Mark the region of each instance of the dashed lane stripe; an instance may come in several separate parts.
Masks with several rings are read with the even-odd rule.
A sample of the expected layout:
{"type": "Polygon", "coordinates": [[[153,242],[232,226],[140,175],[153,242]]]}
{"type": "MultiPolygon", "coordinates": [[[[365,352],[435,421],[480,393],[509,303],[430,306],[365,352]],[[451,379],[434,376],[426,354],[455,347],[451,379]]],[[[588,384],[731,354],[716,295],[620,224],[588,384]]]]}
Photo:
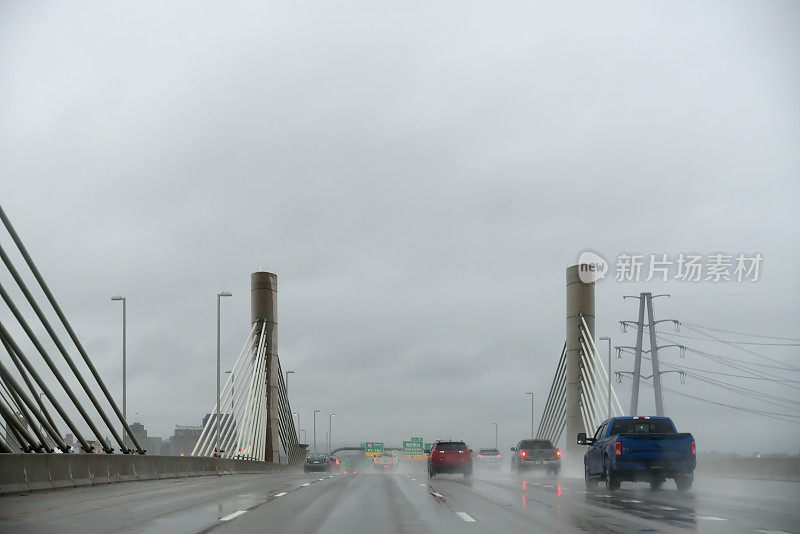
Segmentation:
{"type": "Polygon", "coordinates": [[[475,522],[475,519],[474,519],[466,513],[464,512],[456,512],[456,516],[457,514],[463,521],[468,522],[475,522]]]}
{"type": "Polygon", "coordinates": [[[240,511],[235,512],[224,517],[219,520],[223,521],[229,521],[246,513],[248,511],[244,510],[240,510],[240,511]]]}

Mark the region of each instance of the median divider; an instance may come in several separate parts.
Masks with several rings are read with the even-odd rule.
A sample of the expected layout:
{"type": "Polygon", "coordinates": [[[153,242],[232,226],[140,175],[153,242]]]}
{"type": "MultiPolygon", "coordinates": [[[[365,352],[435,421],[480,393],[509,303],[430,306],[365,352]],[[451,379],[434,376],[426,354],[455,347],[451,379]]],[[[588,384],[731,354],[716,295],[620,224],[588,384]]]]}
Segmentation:
{"type": "Polygon", "coordinates": [[[285,464],[277,464],[248,460],[234,460],[221,458],[125,455],[117,454],[54,454],[0,454],[0,495],[67,488],[90,485],[99,486],[111,483],[185,477],[218,476],[228,474],[258,474],[292,472],[294,468],[285,464]]]}
{"type": "Polygon", "coordinates": [[[46,454],[25,454],[23,457],[23,464],[27,485],[31,491],[44,490],[53,489],[53,484],[51,483],[46,454]]]}

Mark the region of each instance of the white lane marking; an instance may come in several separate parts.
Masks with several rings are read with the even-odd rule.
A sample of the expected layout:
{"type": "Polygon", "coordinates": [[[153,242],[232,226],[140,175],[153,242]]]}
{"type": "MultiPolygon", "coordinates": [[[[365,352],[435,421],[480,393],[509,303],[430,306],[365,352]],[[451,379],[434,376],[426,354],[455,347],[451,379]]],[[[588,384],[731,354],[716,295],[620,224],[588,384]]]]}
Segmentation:
{"type": "Polygon", "coordinates": [[[719,517],[713,516],[697,516],[697,519],[703,520],[718,521],[726,521],[727,519],[719,517]]]}
{"type": "Polygon", "coordinates": [[[308,486],[311,484],[309,483],[305,483],[300,486],[302,487],[308,486]]]}
{"type": "Polygon", "coordinates": [[[654,508],[667,511],[675,511],[679,510],[677,508],[665,506],[655,505],[654,508]]]}
{"type": "Polygon", "coordinates": [[[417,480],[413,478],[410,480],[415,481],[417,480]]]}
{"type": "Polygon", "coordinates": [[[279,497],[283,496],[287,494],[286,492],[283,492],[279,493],[273,496],[275,497],[279,497]]]}
{"type": "Polygon", "coordinates": [[[317,480],[322,481],[324,480],[324,478],[320,478],[317,480]]]}
{"type": "Polygon", "coordinates": [[[757,530],[756,532],[763,534],[789,534],[788,532],[779,530],[757,530]]]}
{"type": "Polygon", "coordinates": [[[640,503],[643,501],[632,499],[625,499],[620,502],[631,503],[640,503]]]}
{"type": "Polygon", "coordinates": [[[443,497],[440,493],[436,492],[433,492],[432,495],[438,498],[443,498],[443,497]]]}
{"type": "Polygon", "coordinates": [[[468,522],[475,522],[475,520],[466,513],[462,512],[456,512],[456,516],[457,514],[463,521],[468,522]]]}
{"type": "Polygon", "coordinates": [[[427,485],[425,484],[420,483],[420,487],[421,486],[425,487],[427,485]]]}
{"type": "Polygon", "coordinates": [[[246,513],[247,511],[243,510],[242,511],[238,511],[228,515],[220,519],[222,521],[229,521],[241,515],[246,513]]]}
{"type": "Polygon", "coordinates": [[[613,495],[604,494],[600,494],[595,496],[598,496],[596,497],[611,498],[612,496],[613,495]]]}
{"type": "Polygon", "coordinates": [[[333,475],[329,475],[328,478],[333,478],[333,475]]]}

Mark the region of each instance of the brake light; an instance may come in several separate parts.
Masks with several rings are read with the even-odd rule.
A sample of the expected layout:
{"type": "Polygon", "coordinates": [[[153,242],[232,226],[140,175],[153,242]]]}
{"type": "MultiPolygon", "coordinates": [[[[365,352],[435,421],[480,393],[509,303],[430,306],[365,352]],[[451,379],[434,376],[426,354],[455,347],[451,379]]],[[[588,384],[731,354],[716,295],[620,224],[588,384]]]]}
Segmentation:
{"type": "Polygon", "coordinates": [[[480,454],[476,456],[479,458],[483,458],[483,456],[484,455],[480,454]]]}
{"type": "Polygon", "coordinates": [[[618,456],[622,454],[622,445],[620,441],[616,441],[614,444],[615,455],[618,456]]]}
{"type": "Polygon", "coordinates": [[[502,454],[498,454],[497,456],[498,458],[502,458],[502,454]]]}
{"type": "Polygon", "coordinates": [[[557,457],[561,457],[561,451],[557,449],[555,453],[557,457]]]}
{"type": "Polygon", "coordinates": [[[696,455],[696,443],[693,439],[693,441],[691,441],[690,447],[691,455],[696,455]]]}
{"type": "Polygon", "coordinates": [[[522,456],[520,457],[525,457],[526,455],[526,451],[522,450],[524,451],[521,451],[520,455],[522,456]]]}

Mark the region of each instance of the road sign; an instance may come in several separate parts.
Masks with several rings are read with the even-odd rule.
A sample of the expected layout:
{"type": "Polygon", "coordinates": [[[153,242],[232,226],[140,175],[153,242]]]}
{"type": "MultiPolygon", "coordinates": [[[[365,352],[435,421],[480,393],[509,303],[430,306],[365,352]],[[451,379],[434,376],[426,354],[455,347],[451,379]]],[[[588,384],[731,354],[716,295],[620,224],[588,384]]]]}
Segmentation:
{"type": "Polygon", "coordinates": [[[421,437],[411,437],[410,440],[412,441],[419,442],[423,442],[423,438],[421,437]]]}
{"type": "Polygon", "coordinates": [[[373,456],[381,454],[384,452],[384,444],[381,442],[365,442],[365,456],[373,456]]]}
{"type": "MultiPolygon", "coordinates": [[[[432,449],[433,445],[433,443],[427,442],[429,443],[424,443],[424,449],[425,451],[429,451],[432,449]]],[[[426,453],[426,457],[427,455],[429,453],[426,453]]]]}
{"type": "Polygon", "coordinates": [[[423,445],[423,441],[403,441],[403,456],[409,458],[416,459],[420,459],[424,458],[423,445]]]}

